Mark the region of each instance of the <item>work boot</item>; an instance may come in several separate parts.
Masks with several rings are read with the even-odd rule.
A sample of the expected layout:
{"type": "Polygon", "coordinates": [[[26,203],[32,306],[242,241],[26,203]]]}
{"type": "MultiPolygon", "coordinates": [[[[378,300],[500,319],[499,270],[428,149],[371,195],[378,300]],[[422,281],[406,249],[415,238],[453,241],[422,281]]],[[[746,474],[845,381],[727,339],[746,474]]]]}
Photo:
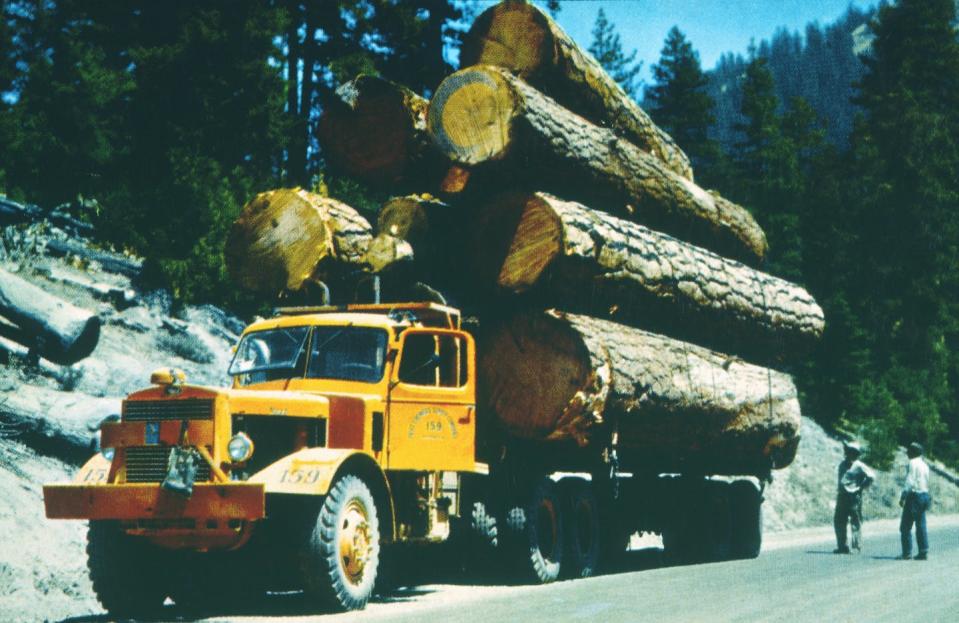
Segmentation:
{"type": "Polygon", "coordinates": [[[897,557],[898,560],[909,560],[911,559],[911,555],[906,553],[904,553],[897,557]]]}
{"type": "Polygon", "coordinates": [[[832,552],[835,554],[849,554],[850,552],[849,548],[845,546],[840,546],[842,547],[838,547],[832,552]]]}
{"type": "Polygon", "coordinates": [[[915,556],[914,560],[917,560],[924,561],[928,559],[926,553],[920,553],[915,556]]]}

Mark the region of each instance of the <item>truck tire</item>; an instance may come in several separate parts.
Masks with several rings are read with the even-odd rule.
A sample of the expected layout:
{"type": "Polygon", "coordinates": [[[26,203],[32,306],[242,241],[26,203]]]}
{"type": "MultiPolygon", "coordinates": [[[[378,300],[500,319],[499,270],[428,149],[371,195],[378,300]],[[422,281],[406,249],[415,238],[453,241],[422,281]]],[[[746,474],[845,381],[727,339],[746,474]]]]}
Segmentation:
{"type": "Polygon", "coordinates": [[[112,615],[119,617],[154,617],[161,611],[168,592],[166,583],[169,579],[168,552],[141,539],[127,535],[116,521],[90,521],[87,538],[88,568],[94,591],[100,604],[112,615]]]}
{"type": "Polygon", "coordinates": [[[727,560],[732,557],[733,521],[731,490],[727,482],[703,480],[681,485],[681,499],[675,502],[674,516],[662,533],[666,560],[670,564],[694,564],[727,560]]]}
{"type": "Polygon", "coordinates": [[[564,532],[563,502],[552,480],[545,478],[534,486],[527,496],[525,502],[507,508],[505,525],[507,534],[504,544],[509,562],[514,562],[520,570],[524,579],[542,583],[552,582],[559,578],[563,556],[564,532]]]}
{"type": "Polygon", "coordinates": [[[702,550],[702,562],[717,562],[732,559],[733,515],[731,505],[731,488],[729,482],[719,481],[708,481],[706,485],[704,500],[704,508],[705,512],[700,515],[700,523],[703,534],[702,550]]]}
{"type": "Polygon", "coordinates": [[[301,565],[307,595],[321,604],[337,611],[358,610],[364,608],[372,594],[376,579],[380,553],[378,517],[373,497],[369,488],[358,476],[346,475],[336,481],[325,498],[307,542],[301,565]]]}
{"type": "Polygon", "coordinates": [[[571,478],[564,482],[564,487],[566,506],[565,513],[566,523],[564,532],[565,538],[564,544],[563,575],[572,578],[589,577],[595,573],[600,559],[601,545],[600,512],[596,496],[590,483],[580,478],[571,478]]]}
{"type": "Polygon", "coordinates": [[[731,543],[730,555],[734,559],[750,559],[758,557],[761,549],[762,539],[762,494],[754,483],[747,480],[740,480],[731,484],[729,494],[732,520],[731,543]]]}

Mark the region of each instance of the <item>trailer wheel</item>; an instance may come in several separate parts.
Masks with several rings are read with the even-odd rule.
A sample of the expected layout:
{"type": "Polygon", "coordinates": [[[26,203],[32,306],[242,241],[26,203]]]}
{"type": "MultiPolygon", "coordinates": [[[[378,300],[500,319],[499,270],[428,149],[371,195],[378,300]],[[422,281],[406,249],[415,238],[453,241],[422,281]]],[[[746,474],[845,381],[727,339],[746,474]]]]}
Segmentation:
{"type": "Polygon", "coordinates": [[[90,521],[87,538],[88,568],[94,591],[100,603],[111,615],[122,617],[150,617],[158,614],[168,593],[166,582],[169,576],[167,572],[168,552],[141,539],[127,535],[116,521],[90,521]]]}
{"type": "Polygon", "coordinates": [[[544,478],[530,492],[525,503],[507,509],[506,524],[508,535],[508,557],[516,558],[525,576],[534,581],[545,583],[555,581],[559,576],[563,557],[564,523],[562,508],[562,501],[552,481],[544,478]]]}
{"type": "Polygon", "coordinates": [[[731,544],[731,557],[735,559],[749,559],[758,557],[761,549],[762,539],[762,495],[756,485],[746,479],[734,482],[730,485],[729,496],[732,521],[731,544]]]}
{"type": "Polygon", "coordinates": [[[379,561],[380,549],[377,511],[371,491],[361,479],[353,475],[346,475],[336,481],[323,502],[305,549],[302,567],[306,593],[317,601],[338,611],[363,609],[373,592],[379,561]]]}
{"type": "Polygon", "coordinates": [[[589,577],[595,573],[600,557],[601,545],[600,514],[596,497],[590,482],[577,478],[571,478],[566,485],[566,504],[565,549],[563,563],[564,575],[572,578],[589,577]]]}

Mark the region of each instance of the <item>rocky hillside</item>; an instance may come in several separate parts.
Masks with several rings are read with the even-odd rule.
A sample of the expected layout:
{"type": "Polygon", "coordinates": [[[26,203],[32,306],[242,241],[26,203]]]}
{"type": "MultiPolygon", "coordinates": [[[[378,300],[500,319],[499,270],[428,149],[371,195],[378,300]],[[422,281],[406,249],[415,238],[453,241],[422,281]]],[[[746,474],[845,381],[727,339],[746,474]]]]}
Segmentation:
{"type": "MultiPolygon", "coordinates": [[[[24,347],[0,338],[0,498],[0,533],[4,534],[0,557],[0,621],[52,620],[101,612],[86,575],[85,524],[44,519],[41,488],[43,482],[64,481],[89,454],[89,441],[101,418],[118,412],[121,396],[146,384],[152,369],[170,365],[185,369],[190,382],[225,385],[230,350],[243,326],[237,319],[213,307],[190,307],[172,314],[169,297],[163,292],[138,292],[134,282],[140,264],[136,259],[92,250],[88,244],[45,222],[5,227],[0,238],[0,267],[14,273],[49,292],[99,314],[104,323],[99,343],[91,356],[67,368],[31,358],[24,347]]],[[[798,459],[791,467],[778,473],[766,494],[765,521],[767,530],[782,530],[831,522],[835,467],[841,456],[841,445],[806,417],[798,459]]],[[[866,513],[870,518],[896,516],[899,473],[882,473],[867,498],[866,513]]],[[[934,476],[934,513],[959,512],[956,488],[944,476],[934,476]]]]}

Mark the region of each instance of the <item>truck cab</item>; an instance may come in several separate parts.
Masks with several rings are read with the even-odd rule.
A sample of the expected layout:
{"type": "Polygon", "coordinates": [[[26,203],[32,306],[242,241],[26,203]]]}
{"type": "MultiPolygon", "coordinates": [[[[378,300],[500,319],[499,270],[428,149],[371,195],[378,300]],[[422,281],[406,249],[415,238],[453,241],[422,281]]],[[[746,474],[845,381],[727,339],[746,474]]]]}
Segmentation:
{"type": "MultiPolygon", "coordinates": [[[[100,431],[101,452],[88,461],[72,484],[44,486],[47,517],[90,520],[89,564],[95,591],[107,610],[124,615],[159,606],[167,596],[185,604],[197,598],[196,578],[187,591],[145,568],[182,567],[185,557],[250,549],[249,543],[279,539],[274,550],[296,553],[288,563],[305,592],[334,609],[363,608],[374,587],[381,544],[397,541],[441,541],[449,537],[451,516],[459,515],[461,475],[486,472],[486,466],[476,462],[476,363],[474,339],[461,328],[457,309],[430,303],[280,309],[275,317],[252,323],[242,334],[229,370],[234,382],[229,389],[188,385],[180,372],[162,369],[152,376],[153,386],[127,396],[119,421],[104,421],[100,431]]],[[[211,587],[198,597],[213,598],[211,587]]]]}

